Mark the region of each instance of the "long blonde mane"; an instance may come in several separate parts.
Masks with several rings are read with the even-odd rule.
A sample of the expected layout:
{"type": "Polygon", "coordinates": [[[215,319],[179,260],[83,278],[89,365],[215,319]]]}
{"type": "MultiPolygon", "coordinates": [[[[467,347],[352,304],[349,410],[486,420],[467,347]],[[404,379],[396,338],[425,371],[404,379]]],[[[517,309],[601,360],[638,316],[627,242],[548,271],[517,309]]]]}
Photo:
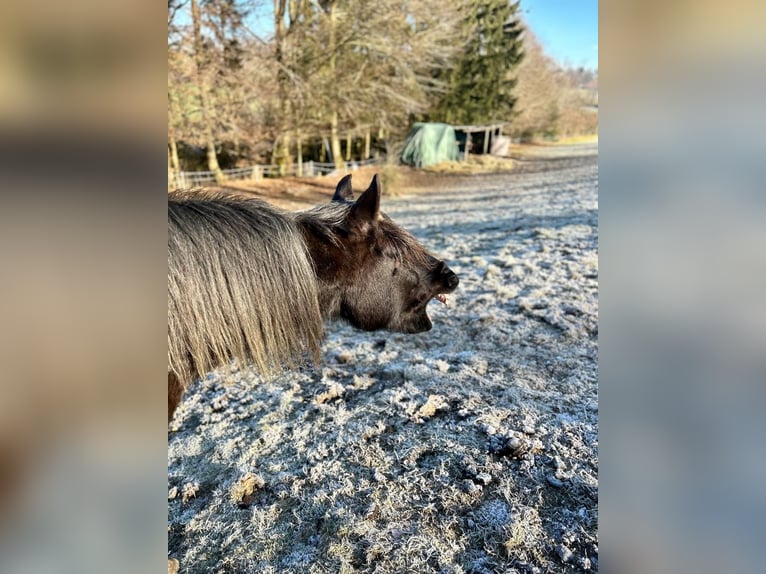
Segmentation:
{"type": "Polygon", "coordinates": [[[184,387],[194,378],[236,360],[254,365],[262,374],[269,375],[313,357],[316,362],[323,333],[315,275],[310,258],[294,218],[260,201],[190,192],[176,192],[169,195],[168,222],[168,372],[175,375],[184,387]]]}

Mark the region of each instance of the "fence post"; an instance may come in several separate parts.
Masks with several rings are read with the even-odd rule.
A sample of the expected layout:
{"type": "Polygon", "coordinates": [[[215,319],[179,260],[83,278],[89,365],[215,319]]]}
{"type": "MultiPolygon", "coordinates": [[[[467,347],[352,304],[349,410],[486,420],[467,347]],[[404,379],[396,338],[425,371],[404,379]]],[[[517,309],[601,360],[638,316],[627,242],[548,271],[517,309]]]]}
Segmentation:
{"type": "Polygon", "coordinates": [[[314,176],[315,175],[314,168],[314,161],[310,159],[307,165],[307,171],[306,175],[310,176],[314,176]]]}
{"type": "Polygon", "coordinates": [[[260,181],[261,179],[261,167],[257,164],[252,167],[252,169],[251,178],[256,181],[260,181]]]}

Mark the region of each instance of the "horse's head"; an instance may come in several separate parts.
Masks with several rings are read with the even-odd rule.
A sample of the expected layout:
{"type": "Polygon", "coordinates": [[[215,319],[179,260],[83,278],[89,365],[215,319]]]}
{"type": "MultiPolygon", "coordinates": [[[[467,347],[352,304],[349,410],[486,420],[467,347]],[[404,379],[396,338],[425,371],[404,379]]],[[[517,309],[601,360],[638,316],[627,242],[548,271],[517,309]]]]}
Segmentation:
{"type": "Polygon", "coordinates": [[[339,181],[332,201],[297,216],[310,250],[320,285],[320,304],[326,317],[342,317],[358,328],[366,330],[384,329],[407,333],[417,333],[430,330],[433,324],[427,314],[427,305],[433,299],[446,303],[446,294],[453,292],[459,283],[457,275],[442,261],[433,256],[409,233],[380,212],[380,179],[375,175],[368,189],[354,202],[350,174],[339,181]]]}

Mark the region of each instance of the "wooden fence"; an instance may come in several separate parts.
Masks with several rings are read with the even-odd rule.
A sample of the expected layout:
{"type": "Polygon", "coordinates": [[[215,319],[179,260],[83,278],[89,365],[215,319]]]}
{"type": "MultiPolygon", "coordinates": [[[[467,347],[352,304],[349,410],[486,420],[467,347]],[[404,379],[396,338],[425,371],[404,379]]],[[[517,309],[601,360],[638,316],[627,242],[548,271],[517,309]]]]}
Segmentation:
{"type": "MultiPolygon", "coordinates": [[[[337,169],[334,163],[325,163],[310,161],[300,164],[294,163],[291,167],[275,165],[261,165],[257,164],[249,167],[221,170],[225,180],[253,180],[257,181],[266,178],[292,176],[302,176],[306,177],[324,175],[334,173],[337,169]]],[[[215,172],[207,171],[183,171],[175,173],[169,173],[168,187],[172,189],[198,187],[216,183],[215,172]]],[[[346,162],[343,171],[353,171],[359,167],[371,165],[381,162],[381,160],[372,158],[361,161],[352,161],[346,162]]]]}

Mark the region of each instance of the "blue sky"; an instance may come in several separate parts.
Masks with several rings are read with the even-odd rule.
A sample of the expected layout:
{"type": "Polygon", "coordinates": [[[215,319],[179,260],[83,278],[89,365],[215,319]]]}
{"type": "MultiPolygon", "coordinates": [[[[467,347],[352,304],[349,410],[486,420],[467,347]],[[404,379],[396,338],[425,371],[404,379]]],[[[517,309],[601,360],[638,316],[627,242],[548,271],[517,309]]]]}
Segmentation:
{"type": "Polygon", "coordinates": [[[598,68],[598,0],[520,0],[524,19],[542,43],[547,54],[562,64],[568,63],[574,66],[582,65],[589,68],[598,68]]]}

